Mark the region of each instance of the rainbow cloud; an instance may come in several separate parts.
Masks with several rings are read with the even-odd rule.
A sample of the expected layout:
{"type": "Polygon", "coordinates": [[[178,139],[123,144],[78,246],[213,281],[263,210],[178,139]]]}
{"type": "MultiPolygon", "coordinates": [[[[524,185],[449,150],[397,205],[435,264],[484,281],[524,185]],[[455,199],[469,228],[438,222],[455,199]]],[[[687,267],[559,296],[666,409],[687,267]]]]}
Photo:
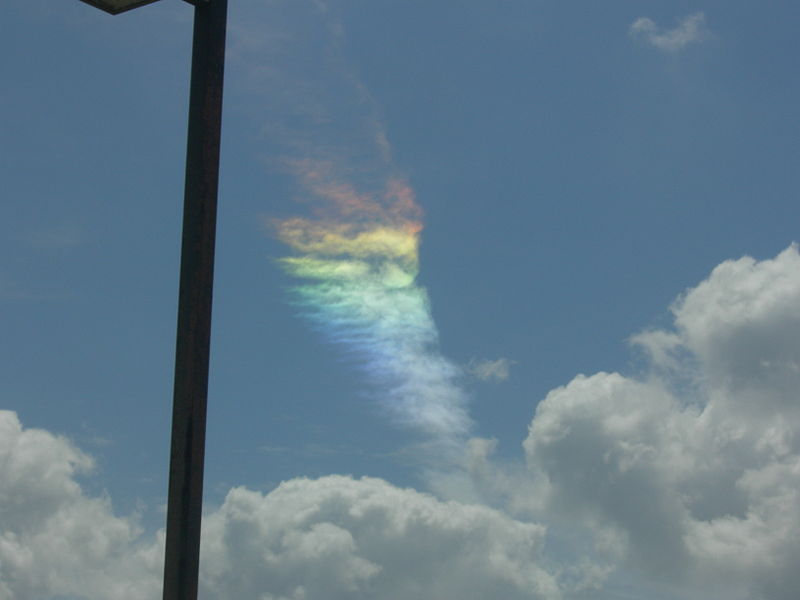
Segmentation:
{"type": "Polygon", "coordinates": [[[308,282],[294,288],[297,302],[303,310],[333,341],[344,345],[357,356],[372,383],[381,391],[381,401],[400,422],[428,434],[440,442],[456,443],[466,437],[472,425],[466,411],[466,396],[456,383],[462,371],[438,352],[438,331],[433,321],[427,292],[416,283],[421,225],[421,211],[415,202],[413,191],[400,179],[390,179],[379,193],[359,194],[352,186],[335,180],[332,166],[308,161],[297,161],[291,165],[307,189],[323,202],[313,218],[290,218],[274,222],[278,237],[296,252],[295,256],[279,259],[279,264],[290,274],[308,282]]]}

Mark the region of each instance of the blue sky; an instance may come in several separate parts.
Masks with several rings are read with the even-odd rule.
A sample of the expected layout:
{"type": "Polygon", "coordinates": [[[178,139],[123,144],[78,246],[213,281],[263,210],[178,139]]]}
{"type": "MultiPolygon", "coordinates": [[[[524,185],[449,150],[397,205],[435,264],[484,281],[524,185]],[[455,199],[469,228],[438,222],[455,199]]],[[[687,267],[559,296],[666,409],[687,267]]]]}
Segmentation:
{"type": "MultiPolygon", "coordinates": [[[[416,548],[437,573],[469,574],[444,578],[435,598],[465,597],[465,591],[508,598],[789,598],[797,577],[789,566],[800,541],[800,442],[797,398],[800,280],[797,253],[798,78],[795,3],[623,1],[596,3],[459,0],[450,2],[241,0],[230,5],[207,452],[205,596],[283,599],[423,597],[391,578],[405,569],[423,583],[428,573],[402,553],[416,548]],[[268,222],[313,214],[316,201],[291,160],[331,163],[336,181],[367,192],[388,177],[403,178],[424,213],[417,285],[426,291],[439,342],[430,355],[457,373],[445,382],[466,401],[473,425],[457,465],[437,461],[431,436],[400,422],[385,405],[390,392],[363,372],[365,358],[307,319],[291,301],[294,280],[275,261],[294,252],[276,237],[268,222]],[[260,545],[237,534],[236,515],[264,509],[263,531],[285,531],[273,581],[240,556],[260,545]],[[301,554],[288,508],[317,497],[319,520],[302,530],[350,536],[332,560],[301,554]],[[431,540],[383,532],[373,539],[352,515],[361,501],[380,508],[388,524],[410,505],[429,519],[431,540]],[[503,550],[502,565],[454,551],[466,539],[503,550]],[[437,528],[449,500],[464,537],[454,541],[437,528]]],[[[20,543],[0,558],[0,597],[136,599],[143,590],[103,592],[108,583],[79,576],[105,567],[90,553],[68,566],[25,542],[59,534],[35,528],[81,506],[100,506],[109,531],[131,530],[115,540],[119,561],[133,566],[114,577],[157,584],[158,531],[164,519],[192,7],[168,0],[113,18],[82,3],[10,0],[0,21],[0,178],[3,182],[0,226],[1,392],[8,471],[0,481],[0,496],[16,508],[0,514],[0,534],[20,543]],[[54,511],[33,518],[24,511],[40,502],[54,511]],[[39,567],[13,560],[29,551],[39,567]],[[42,584],[47,571],[70,574],[42,584]]]]}

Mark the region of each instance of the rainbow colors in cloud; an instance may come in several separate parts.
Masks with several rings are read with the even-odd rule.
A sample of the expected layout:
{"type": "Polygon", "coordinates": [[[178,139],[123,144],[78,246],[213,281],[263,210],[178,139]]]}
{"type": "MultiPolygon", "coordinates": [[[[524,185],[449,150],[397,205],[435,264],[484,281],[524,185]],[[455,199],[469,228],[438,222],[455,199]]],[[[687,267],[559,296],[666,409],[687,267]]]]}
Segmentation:
{"type": "Polygon", "coordinates": [[[390,179],[382,191],[374,194],[363,194],[333,178],[331,167],[299,161],[294,167],[306,187],[320,202],[313,218],[290,218],[276,222],[277,236],[295,251],[297,255],[280,259],[280,264],[289,274],[307,281],[295,288],[297,302],[307,316],[320,326],[333,341],[343,344],[357,357],[377,390],[380,401],[403,423],[443,441],[453,442],[465,436],[470,428],[464,393],[455,382],[461,371],[438,352],[438,337],[426,291],[416,283],[418,271],[421,212],[414,200],[413,192],[402,180],[390,179]]]}

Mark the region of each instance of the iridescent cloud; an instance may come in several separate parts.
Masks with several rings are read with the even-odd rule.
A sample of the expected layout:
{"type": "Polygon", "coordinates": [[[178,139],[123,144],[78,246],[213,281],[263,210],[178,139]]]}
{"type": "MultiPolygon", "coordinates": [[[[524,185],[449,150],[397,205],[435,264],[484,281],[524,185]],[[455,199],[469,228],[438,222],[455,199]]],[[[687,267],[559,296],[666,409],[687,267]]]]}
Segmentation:
{"type": "Polygon", "coordinates": [[[400,422],[431,435],[440,442],[456,443],[467,435],[471,423],[466,411],[465,395],[456,382],[461,370],[439,353],[437,329],[432,319],[428,295],[417,283],[421,212],[408,185],[398,179],[390,179],[380,193],[364,194],[337,180],[329,166],[300,161],[292,165],[306,187],[318,200],[314,218],[287,218],[274,223],[279,238],[297,253],[278,261],[289,274],[307,281],[294,289],[296,301],[306,316],[317,324],[332,341],[345,345],[358,359],[378,393],[379,399],[400,422]]]}

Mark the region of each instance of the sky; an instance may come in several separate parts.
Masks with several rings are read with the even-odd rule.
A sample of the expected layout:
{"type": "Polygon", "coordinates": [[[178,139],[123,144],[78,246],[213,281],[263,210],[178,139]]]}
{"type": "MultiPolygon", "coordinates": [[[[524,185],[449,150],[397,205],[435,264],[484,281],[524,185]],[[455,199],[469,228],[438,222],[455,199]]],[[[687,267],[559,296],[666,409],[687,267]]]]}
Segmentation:
{"type": "MultiPolygon", "coordinates": [[[[800,290],[796,197],[799,181],[797,2],[622,0],[568,3],[551,0],[230,0],[200,579],[201,598],[272,600],[406,599],[469,600],[792,600],[800,586],[795,560],[800,553],[800,290]]],[[[164,0],[114,18],[78,1],[7,0],[0,19],[0,307],[0,600],[136,600],[159,597],[162,573],[192,8],[180,0],[164,0]]]]}

